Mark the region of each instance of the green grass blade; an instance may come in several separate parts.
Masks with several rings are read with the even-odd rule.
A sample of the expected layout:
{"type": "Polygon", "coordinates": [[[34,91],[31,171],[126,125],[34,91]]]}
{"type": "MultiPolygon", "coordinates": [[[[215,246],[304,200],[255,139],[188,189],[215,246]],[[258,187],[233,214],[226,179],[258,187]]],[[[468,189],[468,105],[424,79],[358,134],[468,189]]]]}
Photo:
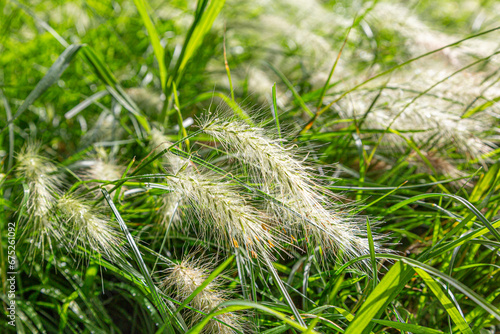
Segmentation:
{"type": "Polygon", "coordinates": [[[480,112],[494,105],[498,102],[500,101],[500,96],[498,96],[480,105],[465,112],[462,116],[462,118],[468,118],[479,112],[480,112]]]}
{"type": "Polygon", "coordinates": [[[406,264],[398,260],[371,293],[356,314],[356,316],[346,329],[345,334],[365,334],[370,333],[371,330],[370,323],[373,318],[378,318],[382,313],[390,302],[394,300],[397,295],[413,275],[413,271],[406,264]]]}
{"type": "MultiPolygon", "coordinates": [[[[372,206],[386,197],[397,191],[399,189],[403,187],[408,181],[404,181],[401,185],[392,189],[379,198],[373,201],[357,210],[352,213],[355,214],[356,214],[372,206]]],[[[356,187],[354,188],[361,189],[362,189],[362,187],[356,187]]]]}
{"type": "Polygon", "coordinates": [[[377,285],[378,281],[377,261],[376,260],[375,255],[375,251],[373,237],[372,235],[370,223],[368,217],[367,219],[367,235],[369,243],[370,256],[372,268],[372,273],[373,277],[372,279],[373,289],[375,289],[377,285]]]}
{"type": "Polygon", "coordinates": [[[231,75],[229,64],[227,59],[226,40],[226,32],[224,31],[223,51],[224,60],[226,72],[227,74],[230,92],[231,98],[232,101],[235,102],[234,90],[231,75]]]}
{"type": "MultiPolygon", "coordinates": [[[[304,332],[308,330],[308,328],[294,321],[289,318],[284,314],[273,309],[260,304],[253,302],[245,301],[241,301],[230,301],[220,304],[216,311],[212,312],[189,331],[188,330],[187,334],[199,334],[212,318],[218,315],[230,312],[249,309],[255,309],[271,315],[281,320],[292,327],[300,331],[300,332],[304,332]]],[[[308,333],[318,334],[318,332],[312,330],[308,333]]]]}
{"type": "Polygon", "coordinates": [[[103,90],[103,91],[98,92],[89,97],[67,112],[64,115],[66,119],[70,119],[75,116],[83,110],[99,99],[107,95],[108,91],[103,90]]]}
{"type": "Polygon", "coordinates": [[[414,334],[443,334],[444,332],[434,329],[413,324],[410,324],[392,321],[387,320],[383,320],[374,319],[372,322],[385,326],[397,329],[403,331],[407,331],[414,334]]]}
{"type": "Polygon", "coordinates": [[[190,59],[192,58],[196,51],[201,45],[205,36],[211,28],[216,18],[224,6],[225,0],[212,0],[201,14],[201,17],[193,23],[195,25],[189,39],[183,48],[183,53],[181,57],[176,76],[174,79],[176,84],[179,84],[186,66],[190,59]]]}
{"type": "Polygon", "coordinates": [[[298,103],[301,107],[309,116],[314,117],[315,114],[308,107],[303,99],[298,93],[292,84],[280,70],[273,65],[269,63],[266,63],[267,66],[276,73],[276,74],[283,82],[292,93],[298,103]]]}
{"type": "MultiPolygon", "coordinates": [[[[183,118],[181,113],[176,84],[174,82],[173,85],[174,106],[177,114],[177,118],[179,129],[179,133],[181,137],[187,137],[187,132],[184,126],[183,118]]],[[[189,146],[190,148],[189,139],[186,139],[184,142],[188,152],[190,151],[189,146]]]]}
{"type": "MultiPolygon", "coordinates": [[[[161,315],[165,323],[170,323],[171,316],[166,312],[166,307],[163,302],[159,295],[150,275],[146,265],[142,257],[141,253],[121,216],[113,202],[108,192],[104,188],[100,188],[102,192],[121,228],[123,232],[132,251],[132,255],[140,270],[145,280],[145,284],[148,288],[155,306],[161,315]]],[[[171,325],[167,326],[172,333],[173,329],[171,325]]]]}
{"type": "MultiPolygon", "coordinates": [[[[404,287],[414,274],[414,268],[419,268],[442,279],[463,293],[490,314],[500,320],[500,313],[492,304],[465,285],[434,268],[419,261],[392,254],[377,254],[376,258],[382,258],[398,260],[368,297],[357,313],[355,318],[348,327],[345,333],[369,333],[373,325],[369,322],[374,318],[378,318],[390,302],[394,300],[397,295],[404,287]]],[[[369,255],[364,255],[343,266],[344,267],[356,262],[369,258],[369,255]]]]}
{"type": "Polygon", "coordinates": [[[265,261],[267,265],[268,270],[270,271],[272,275],[274,280],[286,302],[292,311],[292,312],[297,320],[302,326],[306,327],[306,325],[301,316],[293,301],[287,291],[276,270],[271,262],[271,261],[266,255],[265,257],[265,261]]]}
{"type": "MultiPolygon", "coordinates": [[[[43,78],[39,81],[35,87],[21,105],[18,109],[13,117],[8,122],[9,125],[17,118],[39,97],[50,87],[57,81],[70,64],[70,63],[77,54],[82,47],[82,45],[76,45],[74,44],[67,47],[61,54],[49,69],[43,78]]],[[[7,128],[8,127],[3,127],[2,132],[7,128]]]]}
{"type": "Polygon", "coordinates": [[[487,173],[481,175],[472,192],[468,200],[473,203],[477,203],[490,192],[494,191],[497,185],[500,180],[500,161],[491,166],[487,173]]]}
{"type": "Polygon", "coordinates": [[[430,193],[428,194],[424,194],[415,196],[408,199],[400,202],[394,205],[388,209],[387,213],[393,212],[399,208],[419,200],[427,198],[442,197],[447,197],[455,200],[461,203],[467,207],[490,231],[495,238],[500,242],[500,233],[493,226],[485,216],[478,210],[468,201],[461,197],[455,195],[449,194],[444,194],[430,193]]]}
{"type": "Polygon", "coordinates": [[[423,270],[419,268],[413,268],[415,270],[438,299],[443,306],[446,310],[446,311],[454,322],[459,328],[462,333],[467,334],[472,334],[472,331],[467,323],[459,311],[450,299],[446,295],[438,283],[428,274],[423,270]]]}
{"type": "Polygon", "coordinates": [[[135,5],[140,15],[146,29],[148,33],[154,53],[158,63],[160,74],[161,87],[165,90],[167,78],[167,70],[165,62],[165,56],[163,47],[161,45],[159,36],[151,19],[147,12],[146,5],[146,0],[134,0],[135,5]]]}

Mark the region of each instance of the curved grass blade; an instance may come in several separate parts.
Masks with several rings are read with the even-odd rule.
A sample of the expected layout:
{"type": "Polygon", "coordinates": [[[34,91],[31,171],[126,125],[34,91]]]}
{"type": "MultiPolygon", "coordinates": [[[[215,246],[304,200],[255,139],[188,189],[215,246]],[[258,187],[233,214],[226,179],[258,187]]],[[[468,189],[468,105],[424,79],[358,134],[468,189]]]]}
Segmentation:
{"type": "MultiPolygon", "coordinates": [[[[212,318],[218,315],[230,312],[249,309],[256,309],[262,311],[275,317],[281,320],[292,327],[302,332],[309,330],[306,327],[290,319],[284,314],[280,312],[274,310],[270,308],[257,303],[246,301],[231,301],[220,304],[216,309],[218,310],[211,313],[190,330],[187,334],[196,334],[201,333],[203,329],[208,323],[212,318]]],[[[319,333],[313,330],[312,330],[308,333],[317,334],[319,333]]]]}
{"type": "Polygon", "coordinates": [[[96,93],[86,99],[77,105],[69,111],[64,114],[66,115],[64,115],[66,119],[69,119],[75,116],[79,113],[97,100],[107,95],[108,91],[103,90],[96,93]]]}
{"type": "Polygon", "coordinates": [[[148,33],[154,53],[158,63],[160,74],[161,88],[165,89],[167,77],[167,69],[165,63],[165,55],[163,47],[161,45],[159,36],[151,19],[147,12],[145,0],[134,0],[134,3],[140,15],[146,29],[148,33]]]}
{"type": "Polygon", "coordinates": [[[270,63],[265,62],[267,63],[266,64],[269,68],[275,72],[277,76],[278,76],[292,93],[295,98],[300,106],[309,116],[314,117],[315,113],[312,112],[303,99],[298,93],[292,84],[280,70],[270,63]]]}
{"type": "Polygon", "coordinates": [[[149,273],[147,267],[142,258],[142,256],[135,242],[126,225],[113,202],[108,192],[104,188],[100,188],[103,194],[120,226],[122,230],[125,235],[129,245],[132,251],[133,257],[140,269],[141,273],[146,281],[145,284],[148,288],[153,300],[155,306],[158,310],[161,315],[164,322],[169,324],[168,326],[169,332],[173,333],[173,329],[170,323],[171,315],[166,312],[167,309],[162,300],[158,294],[156,287],[153,282],[149,273]]]}
{"type": "Polygon", "coordinates": [[[495,238],[500,242],[500,234],[479,210],[474,207],[470,202],[459,196],[450,194],[428,193],[430,194],[425,194],[414,196],[404,201],[398,203],[394,205],[387,210],[387,213],[391,213],[400,208],[404,206],[419,200],[427,198],[442,197],[448,197],[457,201],[461,203],[477,217],[490,231],[495,238]]]}
{"type": "Polygon", "coordinates": [[[188,62],[197,50],[201,45],[205,36],[211,28],[216,18],[224,6],[225,0],[212,0],[208,5],[201,15],[199,19],[194,22],[194,28],[190,37],[183,49],[183,53],[181,57],[178,69],[178,73],[175,79],[177,84],[181,78],[184,70],[188,62]]]}
{"type": "Polygon", "coordinates": [[[276,270],[270,260],[267,256],[264,256],[268,269],[271,273],[281,293],[285,299],[295,317],[301,325],[305,327],[306,326],[300,314],[300,313],[293,302],[284,285],[276,270]]]}
{"type": "Polygon", "coordinates": [[[465,112],[461,117],[462,118],[468,118],[479,112],[480,112],[494,105],[500,101],[500,96],[498,96],[480,105],[465,112]]]}
{"type": "Polygon", "coordinates": [[[375,252],[373,236],[371,230],[369,219],[367,217],[367,224],[366,222],[367,228],[367,236],[369,243],[370,256],[372,268],[372,275],[373,275],[372,279],[373,289],[375,289],[377,285],[378,281],[378,275],[377,264],[375,256],[375,252]]]}
{"type": "Polygon", "coordinates": [[[372,322],[385,326],[401,330],[402,331],[407,331],[414,334],[443,334],[444,332],[434,329],[417,325],[398,322],[394,321],[384,320],[373,319],[372,322]]]}
{"type": "Polygon", "coordinates": [[[423,280],[425,283],[431,290],[446,310],[448,314],[454,322],[458,327],[462,333],[467,334],[471,334],[473,333],[471,329],[462,315],[452,302],[446,295],[446,293],[442,290],[440,286],[426,271],[419,268],[413,268],[423,280]]]}
{"type": "MultiPolygon", "coordinates": [[[[392,254],[377,254],[376,258],[382,258],[398,260],[384,277],[374,290],[368,297],[357,313],[356,316],[347,329],[345,333],[348,334],[369,333],[374,325],[370,325],[372,318],[377,318],[384,310],[389,303],[394,300],[401,290],[411,278],[415,272],[414,268],[419,268],[442,279],[463,293],[486,311],[496,318],[500,320],[500,314],[496,308],[484,298],[476,293],[468,287],[436,269],[419,261],[392,254]]],[[[341,268],[345,268],[349,265],[363,260],[369,258],[369,255],[365,255],[351,261],[341,268]]]]}
{"type": "MultiPolygon", "coordinates": [[[[400,285],[405,285],[407,281],[409,281],[413,274],[413,270],[406,270],[410,267],[401,261],[397,261],[367,298],[346,330],[344,334],[365,334],[370,333],[372,326],[369,326],[372,319],[378,317],[389,303],[394,300],[401,290],[400,285]]],[[[370,257],[367,254],[365,258],[370,257]]]]}
{"type": "MultiPolygon", "coordinates": [[[[66,70],[70,63],[82,47],[83,46],[74,44],[67,47],[61,54],[49,69],[43,78],[39,81],[35,87],[21,105],[18,109],[13,117],[9,120],[7,125],[9,125],[13,122],[39,97],[51,86],[57,81],[65,70],[66,70]]],[[[2,133],[7,127],[7,126],[2,129],[2,133]]]]}

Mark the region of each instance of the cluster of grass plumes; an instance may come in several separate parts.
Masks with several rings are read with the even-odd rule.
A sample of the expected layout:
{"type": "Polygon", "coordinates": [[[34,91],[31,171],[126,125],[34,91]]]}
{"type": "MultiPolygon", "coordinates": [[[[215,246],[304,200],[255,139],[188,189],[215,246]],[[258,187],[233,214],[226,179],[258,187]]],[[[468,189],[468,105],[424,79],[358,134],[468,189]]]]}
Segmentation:
{"type": "MultiPolygon", "coordinates": [[[[391,159],[398,154],[407,152],[409,148],[416,151],[409,155],[408,162],[424,173],[436,173],[449,178],[458,179],[464,177],[463,168],[470,165],[456,157],[465,157],[465,161],[478,162],[484,166],[494,161],[490,158],[498,148],[498,137],[496,128],[489,126],[497,121],[499,113],[497,104],[492,102],[498,95],[497,78],[494,73],[474,71],[470,68],[456,68],[439,60],[434,67],[423,69],[415,65],[409,66],[408,70],[395,72],[390,79],[381,86],[375,83],[374,88],[357,90],[349,94],[348,99],[339,102],[336,108],[342,117],[355,119],[361,130],[361,139],[375,142],[379,153],[391,159]]],[[[471,68],[476,68],[480,65],[487,65],[479,61],[471,68]]],[[[335,124],[330,130],[335,131],[335,124]]]]}
{"type": "Polygon", "coordinates": [[[64,193],[63,174],[50,159],[40,155],[41,145],[28,144],[18,155],[17,173],[24,179],[27,186],[26,214],[23,218],[22,235],[30,240],[30,252],[34,262],[38,253],[44,255],[47,248],[53,253],[56,248],[71,251],[86,258],[91,254],[99,254],[108,259],[117,260],[125,255],[122,246],[122,237],[117,232],[116,226],[111,223],[108,217],[100,212],[89,199],[74,194],[64,193]]]}
{"type": "Polygon", "coordinates": [[[300,158],[294,145],[280,139],[271,139],[262,128],[250,125],[231,117],[216,114],[207,116],[200,126],[204,132],[214,137],[239,159],[249,165],[252,182],[260,185],[262,190],[280,203],[269,201],[267,210],[278,221],[282,224],[282,228],[290,233],[293,240],[305,238],[306,244],[314,249],[319,245],[323,247],[323,251],[337,256],[343,254],[349,259],[369,253],[369,244],[359,223],[357,217],[351,217],[344,206],[333,203],[340,198],[322,187],[312,167],[308,166],[304,158],[300,158]]]}

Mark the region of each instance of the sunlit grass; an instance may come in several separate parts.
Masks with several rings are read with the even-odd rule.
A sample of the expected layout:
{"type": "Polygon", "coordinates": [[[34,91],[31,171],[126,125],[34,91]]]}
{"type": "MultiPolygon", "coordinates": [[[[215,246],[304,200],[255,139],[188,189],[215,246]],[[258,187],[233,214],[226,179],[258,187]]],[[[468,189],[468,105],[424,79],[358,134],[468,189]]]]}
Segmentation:
{"type": "Polygon", "coordinates": [[[3,210],[0,216],[1,298],[8,316],[10,272],[16,271],[16,327],[0,320],[1,332],[194,333],[494,333],[500,330],[498,270],[500,190],[499,135],[498,6],[495,2],[445,1],[437,8],[434,2],[266,1],[79,1],[61,1],[4,2],[0,6],[0,107],[2,173],[0,179],[3,210]],[[9,227],[16,223],[16,261],[10,270],[9,227]]]}

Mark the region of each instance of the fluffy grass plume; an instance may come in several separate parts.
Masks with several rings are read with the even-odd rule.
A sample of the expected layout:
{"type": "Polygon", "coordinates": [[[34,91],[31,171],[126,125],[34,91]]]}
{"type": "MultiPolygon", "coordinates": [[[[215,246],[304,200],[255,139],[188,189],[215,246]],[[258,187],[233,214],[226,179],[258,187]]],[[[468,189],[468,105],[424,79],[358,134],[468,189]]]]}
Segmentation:
{"type": "MultiPolygon", "coordinates": [[[[81,178],[86,181],[114,181],[120,179],[125,171],[124,167],[116,163],[103,148],[98,148],[93,159],[84,161],[83,164],[86,168],[79,174],[81,178]]],[[[90,182],[88,186],[95,188],[93,192],[97,197],[101,194],[100,190],[96,188],[101,184],[98,182],[90,182]]],[[[104,186],[109,190],[114,186],[111,184],[104,186]]]]}
{"type": "Polygon", "coordinates": [[[304,159],[300,159],[293,146],[282,140],[271,139],[263,128],[252,126],[231,117],[215,114],[205,118],[200,125],[204,132],[212,136],[240,159],[249,165],[257,183],[262,184],[263,191],[268,192],[286,205],[287,209],[273,204],[270,210],[292,234],[295,239],[304,236],[307,243],[311,243],[314,249],[318,244],[322,246],[324,251],[335,254],[344,254],[349,259],[370,253],[368,240],[362,236],[363,230],[354,218],[350,218],[338,205],[334,205],[332,201],[334,195],[319,184],[312,168],[306,165],[304,159]]]}
{"type": "Polygon", "coordinates": [[[241,249],[248,258],[257,258],[263,256],[272,257],[273,248],[279,248],[281,238],[277,233],[273,233],[269,223],[270,217],[249,204],[248,200],[238,187],[227,181],[221,176],[213,172],[199,168],[195,169],[186,159],[182,165],[178,157],[169,155],[169,161],[178,161],[174,164],[173,171],[175,176],[167,177],[169,186],[176,193],[181,195],[183,200],[193,207],[199,221],[200,233],[212,240],[222,240],[225,247],[241,249]]]}
{"type": "MultiPolygon", "coordinates": [[[[166,275],[161,284],[162,288],[173,293],[180,301],[184,301],[188,297],[206,280],[210,273],[210,265],[204,265],[199,261],[185,259],[181,262],[171,267],[166,270],[166,275]]],[[[200,293],[198,293],[190,303],[193,308],[207,314],[217,309],[218,305],[227,300],[229,294],[222,289],[220,280],[216,279],[208,284],[200,293]]],[[[229,334],[236,333],[243,330],[241,317],[237,313],[230,312],[216,316],[216,320],[211,320],[207,326],[203,329],[203,333],[220,334],[229,334]]],[[[203,315],[194,311],[190,311],[191,325],[194,325],[203,318],[203,315]]]]}
{"type": "Polygon", "coordinates": [[[94,207],[82,198],[68,195],[65,195],[57,201],[57,208],[61,214],[58,217],[59,221],[64,224],[67,231],[65,238],[69,239],[71,243],[70,247],[80,246],[91,254],[97,253],[101,254],[107,258],[116,262],[120,261],[124,256],[122,245],[123,238],[119,230],[109,219],[109,217],[99,212],[99,209],[94,207]]]}
{"type": "Polygon", "coordinates": [[[39,251],[43,252],[47,243],[50,248],[53,249],[53,239],[57,240],[61,240],[61,230],[54,221],[53,216],[53,211],[57,203],[57,199],[61,191],[62,179],[55,164],[48,159],[40,154],[41,148],[39,144],[30,143],[17,155],[17,174],[23,178],[29,191],[26,207],[28,216],[24,221],[23,234],[32,239],[33,241],[30,246],[30,253],[33,255],[39,251]]]}

